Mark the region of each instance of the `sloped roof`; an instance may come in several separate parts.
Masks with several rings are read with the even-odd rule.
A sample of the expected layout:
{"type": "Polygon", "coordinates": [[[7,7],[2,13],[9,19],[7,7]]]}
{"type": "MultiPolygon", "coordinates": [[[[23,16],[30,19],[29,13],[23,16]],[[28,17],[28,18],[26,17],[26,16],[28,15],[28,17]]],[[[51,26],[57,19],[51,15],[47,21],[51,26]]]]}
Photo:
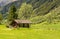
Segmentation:
{"type": "Polygon", "coordinates": [[[15,22],[20,23],[31,23],[31,21],[29,20],[14,20],[15,22]]]}

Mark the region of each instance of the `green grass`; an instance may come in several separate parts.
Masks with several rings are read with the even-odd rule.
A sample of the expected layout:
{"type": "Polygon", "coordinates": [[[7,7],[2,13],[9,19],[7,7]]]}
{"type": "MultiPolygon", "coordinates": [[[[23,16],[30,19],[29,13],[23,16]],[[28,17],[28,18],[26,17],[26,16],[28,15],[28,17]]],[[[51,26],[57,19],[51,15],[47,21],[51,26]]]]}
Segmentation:
{"type": "Polygon", "coordinates": [[[36,24],[31,26],[31,28],[9,29],[5,27],[5,25],[0,25],[0,39],[60,39],[60,30],[58,30],[60,24],[57,24],[55,25],[55,24],[49,25],[49,24],[48,25],[43,25],[43,24],[36,24]],[[49,28],[53,28],[53,27],[56,28],[57,27],[57,29],[56,30],[49,30],[47,26],[49,26],[49,28]],[[35,28],[35,27],[39,27],[39,28],[35,28]],[[55,26],[55,27],[54,26],[55,26]],[[34,27],[34,28],[33,28],[34,27]]]}
{"type": "Polygon", "coordinates": [[[46,22],[38,24],[34,24],[33,23],[32,28],[39,29],[53,29],[60,30],[60,22],[56,23],[57,24],[52,23],[50,24],[46,22]]]}

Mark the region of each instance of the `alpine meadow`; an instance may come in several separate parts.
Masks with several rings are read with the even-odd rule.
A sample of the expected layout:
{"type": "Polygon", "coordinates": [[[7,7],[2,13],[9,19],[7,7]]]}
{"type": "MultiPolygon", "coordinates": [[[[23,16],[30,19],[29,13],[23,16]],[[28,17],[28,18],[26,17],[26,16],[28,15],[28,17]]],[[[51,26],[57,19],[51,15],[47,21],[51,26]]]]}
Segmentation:
{"type": "Polygon", "coordinates": [[[60,39],[60,0],[0,0],[0,39],[60,39]]]}

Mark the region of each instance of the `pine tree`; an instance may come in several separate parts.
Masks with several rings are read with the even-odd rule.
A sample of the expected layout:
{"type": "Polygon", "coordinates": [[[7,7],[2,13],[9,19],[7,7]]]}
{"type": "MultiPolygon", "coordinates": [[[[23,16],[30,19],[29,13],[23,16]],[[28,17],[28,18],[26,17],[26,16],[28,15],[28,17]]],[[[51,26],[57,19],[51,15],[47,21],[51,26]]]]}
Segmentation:
{"type": "Polygon", "coordinates": [[[9,12],[8,17],[8,21],[13,21],[11,20],[17,19],[18,16],[16,12],[17,9],[16,8],[13,4],[9,9],[8,14],[9,12]]]}

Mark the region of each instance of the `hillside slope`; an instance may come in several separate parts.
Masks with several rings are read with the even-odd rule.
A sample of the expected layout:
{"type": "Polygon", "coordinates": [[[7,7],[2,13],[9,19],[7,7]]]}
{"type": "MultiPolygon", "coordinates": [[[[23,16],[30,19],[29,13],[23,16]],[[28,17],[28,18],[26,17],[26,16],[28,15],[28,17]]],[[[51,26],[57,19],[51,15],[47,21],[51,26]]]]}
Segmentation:
{"type": "MultiPolygon", "coordinates": [[[[27,4],[29,4],[33,6],[33,12],[32,12],[33,14],[32,14],[33,15],[30,20],[32,20],[34,22],[40,23],[46,21],[46,20],[51,21],[52,19],[51,18],[53,16],[53,11],[54,11],[55,13],[59,12],[59,11],[57,11],[57,9],[60,9],[58,8],[60,6],[60,0],[18,0],[8,4],[6,6],[3,7],[3,9],[1,11],[3,13],[3,15],[6,15],[4,17],[7,16],[7,12],[8,12],[10,6],[14,4],[18,10],[18,8],[20,8],[21,5],[22,5],[22,3],[26,2],[27,4]],[[52,15],[47,16],[47,14],[50,14],[51,11],[52,15]],[[55,9],[56,9],[56,12],[55,12],[55,9]],[[52,11],[52,10],[54,10],[52,11]],[[57,9],[56,9],[57,8],[57,9]],[[49,19],[50,19],[50,20],[49,19]]],[[[52,18],[55,19],[56,18],[58,19],[56,16],[55,18],[52,18]]]]}
{"type": "Polygon", "coordinates": [[[58,1],[60,0],[28,0],[30,1],[26,0],[19,0],[15,1],[4,6],[3,10],[1,11],[4,13],[7,12],[9,7],[13,4],[17,5],[16,6],[20,7],[21,4],[25,2],[28,4],[31,4],[32,5],[34,9],[34,13],[38,13],[37,14],[41,13],[45,14],[43,13],[48,13],[49,11],[55,7],[57,7],[57,4],[58,6],[60,2],[58,1]],[[45,9],[46,9],[46,10],[45,11],[45,9]],[[3,11],[4,11],[5,12],[3,12],[3,11]]]}

